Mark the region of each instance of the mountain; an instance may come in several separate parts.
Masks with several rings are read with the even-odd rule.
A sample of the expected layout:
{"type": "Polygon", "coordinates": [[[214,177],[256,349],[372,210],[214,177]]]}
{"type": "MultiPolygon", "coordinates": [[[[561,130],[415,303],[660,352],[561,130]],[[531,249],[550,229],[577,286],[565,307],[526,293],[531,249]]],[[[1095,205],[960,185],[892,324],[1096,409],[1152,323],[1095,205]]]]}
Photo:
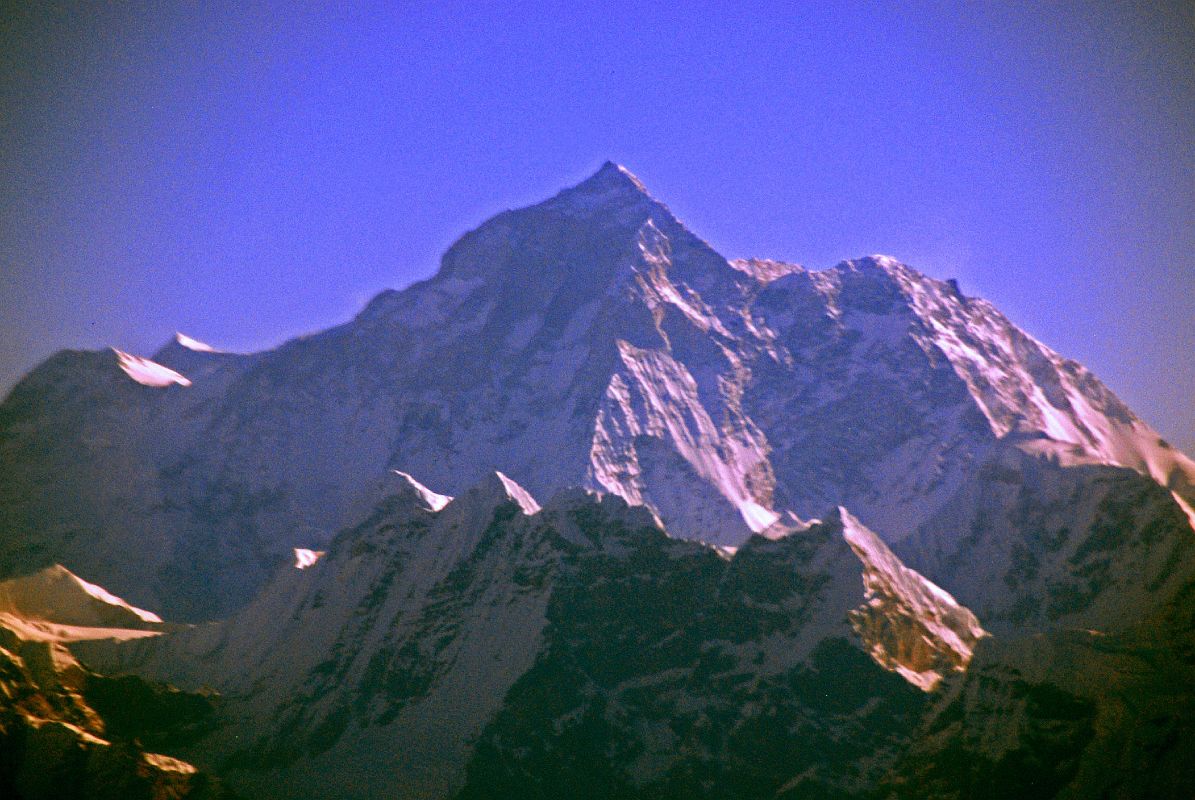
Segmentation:
{"type": "Polygon", "coordinates": [[[991,631],[1003,634],[1044,632],[1064,627],[1116,631],[1130,628],[1184,591],[1195,577],[1195,541],[1188,515],[1163,486],[1129,469],[1095,465],[1061,468],[1053,461],[1012,448],[986,462],[934,516],[896,548],[910,566],[934,578],[977,613],[991,631]]]}
{"type": "Polygon", "coordinates": [[[201,722],[162,748],[253,797],[372,797],[807,798],[1183,796],[1195,711],[1189,689],[1195,644],[1195,463],[1168,445],[1085,369],[1032,339],[986,302],[880,255],[820,270],[760,259],[728,261],[689,231],[625,169],[608,163],[589,179],[536,206],[500,214],[456,241],[431,279],[379,295],[348,323],[259,354],[225,353],[181,334],[154,354],[61,352],[37,368],[0,405],[0,574],[28,576],[13,609],[137,617],[147,629],[110,638],[37,628],[99,674],[221,692],[201,722]],[[160,627],[131,603],[200,625],[160,627]],[[68,568],[129,599],[94,592],[68,568]]]}
{"type": "Polygon", "coordinates": [[[66,352],[55,355],[16,386],[0,408],[0,574],[22,574],[57,561],[175,619],[212,619],[244,606],[295,548],[317,549],[368,512],[378,480],[390,469],[402,469],[457,494],[499,467],[538,497],[582,485],[649,507],[674,535],[735,547],[791,513],[806,520],[841,505],[952,592],[955,574],[933,572],[962,535],[941,516],[974,501],[986,474],[1022,454],[1060,476],[1077,467],[1126,468],[1157,484],[1185,514],[1195,500],[1195,464],[1163,441],[1089,372],[1030,338],[990,305],[885,257],[860,258],[820,272],[768,260],[728,261],[690,232],[624,168],[608,163],[588,180],[537,206],[499,214],[452,245],[434,278],[376,296],[354,320],[254,356],[222,353],[182,335],[140,365],[145,375],[177,374],[188,382],[138,380],[120,353],[66,352]]]}
{"type": "Polygon", "coordinates": [[[1117,612],[1098,620],[1114,632],[1055,625],[988,636],[973,613],[900,561],[884,543],[841,507],[821,521],[777,525],[733,550],[669,537],[652,513],[615,497],[570,489],[541,504],[513,480],[497,472],[454,500],[398,472],[366,522],[342,531],[314,565],[284,567],[256,600],[230,619],[151,639],[76,644],[80,654],[107,670],[128,671],[186,686],[216,685],[223,701],[208,735],[172,752],[216,773],[252,797],[470,798],[535,796],[725,798],[1179,797],[1188,785],[1195,630],[1193,580],[1129,623],[1117,612]]]}
{"type": "Polygon", "coordinates": [[[522,797],[592,784],[591,796],[725,796],[751,787],[777,790],[798,771],[817,768],[812,787],[855,787],[874,777],[911,731],[927,689],[964,670],[983,631],[975,617],[939,588],[903,566],[880,540],[842,509],[826,520],[750,538],[733,555],[711,545],[670,538],[651,514],[620,499],[571,489],[541,505],[512,480],[497,472],[455,499],[437,495],[403,474],[365,522],[340,533],[321,560],[303,569],[286,567],[256,600],[228,621],[118,646],[90,643],[79,652],[111,669],[132,670],[185,685],[213,684],[223,695],[222,715],[212,735],[180,753],[224,775],[241,791],[260,797],[377,797],[401,788],[404,797],[522,797]]]}

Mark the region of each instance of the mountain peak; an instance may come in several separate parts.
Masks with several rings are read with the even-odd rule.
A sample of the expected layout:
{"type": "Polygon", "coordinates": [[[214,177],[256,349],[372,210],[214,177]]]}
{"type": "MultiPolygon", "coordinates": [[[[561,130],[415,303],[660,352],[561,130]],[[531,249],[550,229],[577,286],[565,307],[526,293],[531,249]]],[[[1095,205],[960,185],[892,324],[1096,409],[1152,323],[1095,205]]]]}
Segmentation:
{"type": "Polygon", "coordinates": [[[429,489],[409,474],[400,470],[395,469],[390,471],[397,476],[401,481],[400,493],[411,495],[424,509],[434,513],[438,512],[454,499],[450,496],[439,494],[429,489]]]}
{"type": "Polygon", "coordinates": [[[838,529],[863,566],[863,577],[867,603],[850,614],[851,624],[865,642],[877,663],[898,673],[925,691],[932,690],[949,671],[965,671],[978,640],[988,635],[972,612],[944,590],[917,572],[906,567],[877,536],[841,505],[828,517],[833,529],[838,529]]]}
{"type": "Polygon", "coordinates": [[[70,626],[137,629],[162,623],[162,619],[152,612],[135,607],[100,586],[84,580],[60,564],[54,564],[37,572],[0,582],[0,615],[70,626]]]}
{"type": "Polygon", "coordinates": [[[545,205],[554,208],[587,213],[600,212],[604,214],[616,209],[629,207],[638,208],[644,203],[657,203],[644,185],[636,176],[623,166],[607,160],[593,175],[575,186],[563,190],[545,205]]]}
{"type": "Polygon", "coordinates": [[[519,506],[523,514],[528,516],[536,514],[541,510],[541,506],[523,487],[500,471],[494,471],[493,476],[500,482],[502,490],[507,500],[514,502],[519,506]]]}
{"type": "Polygon", "coordinates": [[[589,178],[536,205],[500,213],[456,241],[443,256],[438,278],[480,278],[483,282],[526,287],[528,279],[541,284],[546,274],[564,274],[557,269],[564,264],[574,274],[580,265],[593,266],[592,275],[598,280],[615,273],[612,268],[622,261],[622,253],[611,253],[609,237],[616,237],[626,246],[634,250],[639,232],[648,221],[671,236],[683,231],[683,227],[665,206],[650,195],[640,181],[624,167],[607,161],[589,178]]]}
{"type": "Polygon", "coordinates": [[[648,194],[647,190],[643,183],[629,170],[623,165],[607,160],[602,165],[597,172],[577,187],[593,184],[598,184],[609,187],[629,187],[641,193],[648,194]]]}
{"type": "Polygon", "coordinates": [[[471,520],[491,515],[495,508],[511,503],[516,504],[523,515],[530,516],[540,512],[541,508],[539,504],[526,489],[500,471],[492,470],[485,474],[480,481],[442,506],[446,513],[471,520]]]}

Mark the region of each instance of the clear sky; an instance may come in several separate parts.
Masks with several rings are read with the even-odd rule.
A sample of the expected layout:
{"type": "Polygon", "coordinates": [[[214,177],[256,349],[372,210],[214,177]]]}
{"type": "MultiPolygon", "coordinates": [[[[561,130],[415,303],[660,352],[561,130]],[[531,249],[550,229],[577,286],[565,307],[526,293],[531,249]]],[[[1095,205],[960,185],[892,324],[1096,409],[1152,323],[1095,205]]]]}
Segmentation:
{"type": "Polygon", "coordinates": [[[587,176],[608,158],[625,164],[686,223],[728,257],[762,256],[822,267],[862,254],[888,253],[936,277],[958,277],[964,293],[988,297],[1033,335],[1090,367],[1166,437],[1195,452],[1195,5],[1189,2],[1025,3],[653,3],[386,3],[354,10],[264,5],[249,13],[213,2],[170,10],[127,7],[74,10],[41,2],[0,14],[0,390],[58,348],[108,346],[150,353],[179,330],[226,349],[257,349],[346,320],[374,293],[430,275],[451,240],[499,210],[538,201],[587,176]]]}

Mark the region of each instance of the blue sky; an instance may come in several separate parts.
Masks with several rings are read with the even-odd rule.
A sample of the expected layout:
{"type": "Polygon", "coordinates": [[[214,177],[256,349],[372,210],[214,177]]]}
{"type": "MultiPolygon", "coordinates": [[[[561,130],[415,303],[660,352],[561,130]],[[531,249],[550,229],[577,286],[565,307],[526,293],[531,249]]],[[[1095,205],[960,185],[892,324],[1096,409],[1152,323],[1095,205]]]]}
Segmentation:
{"type": "Polygon", "coordinates": [[[963,292],[988,297],[1033,335],[1090,367],[1162,433],[1190,452],[1195,449],[1195,11],[1190,3],[1023,4],[713,3],[556,4],[394,3],[340,9],[260,5],[250,12],[212,2],[166,11],[131,6],[78,10],[50,5],[4,11],[0,46],[0,388],[60,347],[116,347],[149,353],[179,329],[225,349],[257,349],[346,320],[375,292],[428,276],[451,241],[497,211],[537,201],[587,176],[608,158],[627,165],[694,230],[726,255],[772,257],[820,267],[869,253],[888,253],[934,276],[959,278],[963,292]]]}

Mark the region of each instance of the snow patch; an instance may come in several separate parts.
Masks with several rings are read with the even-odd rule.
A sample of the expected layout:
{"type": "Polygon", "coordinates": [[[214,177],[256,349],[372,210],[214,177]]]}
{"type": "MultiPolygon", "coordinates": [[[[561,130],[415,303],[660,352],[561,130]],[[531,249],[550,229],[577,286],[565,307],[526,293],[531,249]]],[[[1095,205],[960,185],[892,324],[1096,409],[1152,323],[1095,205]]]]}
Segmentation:
{"type": "Polygon", "coordinates": [[[781,515],[751,500],[743,500],[739,506],[739,510],[748,527],[755,533],[759,533],[770,527],[780,519],[781,515]]]}
{"type": "Polygon", "coordinates": [[[171,772],[180,775],[196,775],[198,771],[196,767],[188,763],[166,755],[146,752],[142,754],[143,761],[155,769],[165,772],[171,772]]]}
{"type": "Polygon", "coordinates": [[[303,548],[293,548],[295,560],[294,568],[301,570],[306,569],[312,566],[320,560],[326,553],[326,551],[319,551],[303,548]]]}
{"type": "Polygon", "coordinates": [[[429,510],[437,513],[453,500],[453,497],[436,493],[426,487],[409,474],[396,469],[391,471],[401,478],[417,495],[429,510]]]}
{"type": "Polygon", "coordinates": [[[158,388],[163,388],[175,384],[187,387],[192,385],[191,381],[176,371],[143,357],[133,355],[115,348],[111,348],[118,357],[119,366],[130,378],[143,385],[158,388]]]}
{"type": "Polygon", "coordinates": [[[0,582],[0,613],[8,614],[27,621],[31,620],[68,626],[115,628],[137,627],[145,623],[162,624],[162,619],[152,612],[134,606],[100,586],[83,580],[61,565],[53,565],[33,574],[0,582]]]}
{"type": "Polygon", "coordinates": [[[127,610],[145,622],[156,623],[163,623],[162,618],[155,613],[135,607],[98,585],[89,582],[71,574],[71,578],[76,581],[86,594],[104,603],[127,610]]]}
{"type": "Polygon", "coordinates": [[[178,344],[190,350],[198,352],[218,352],[215,348],[205,343],[188,336],[180,332],[176,332],[175,338],[178,344]]]}
{"type": "Polygon", "coordinates": [[[519,505],[523,513],[528,516],[538,513],[541,509],[539,503],[522,487],[515,481],[499,471],[495,471],[495,475],[501,482],[509,498],[519,505]]]}

